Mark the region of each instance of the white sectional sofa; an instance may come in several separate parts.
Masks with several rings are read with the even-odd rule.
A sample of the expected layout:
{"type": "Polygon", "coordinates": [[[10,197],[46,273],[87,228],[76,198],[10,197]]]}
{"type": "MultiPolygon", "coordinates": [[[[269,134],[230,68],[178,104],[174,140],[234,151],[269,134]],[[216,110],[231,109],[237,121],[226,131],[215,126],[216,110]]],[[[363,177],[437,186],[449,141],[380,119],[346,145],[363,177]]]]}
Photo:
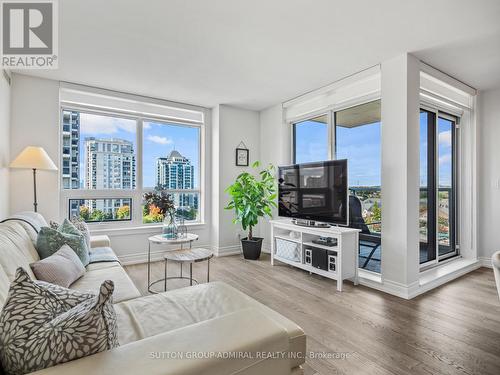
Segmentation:
{"type": "MultiPolygon", "coordinates": [[[[86,274],[70,286],[74,290],[97,290],[103,280],[109,279],[115,282],[114,304],[118,320],[118,334],[120,347],[36,372],[41,375],[78,374],[120,374],[177,375],[270,374],[274,375],[302,373],[300,365],[304,363],[306,344],[306,337],[302,329],[290,320],[225,283],[214,282],[143,297],[120,264],[116,261],[88,264],[86,274]]],[[[18,267],[22,267],[34,278],[29,265],[39,259],[35,246],[38,227],[48,225],[41,215],[32,213],[22,215],[30,221],[8,220],[0,225],[0,306],[4,303],[10,284],[18,267]]],[[[111,246],[106,236],[92,237],[92,247],[111,246]]]]}

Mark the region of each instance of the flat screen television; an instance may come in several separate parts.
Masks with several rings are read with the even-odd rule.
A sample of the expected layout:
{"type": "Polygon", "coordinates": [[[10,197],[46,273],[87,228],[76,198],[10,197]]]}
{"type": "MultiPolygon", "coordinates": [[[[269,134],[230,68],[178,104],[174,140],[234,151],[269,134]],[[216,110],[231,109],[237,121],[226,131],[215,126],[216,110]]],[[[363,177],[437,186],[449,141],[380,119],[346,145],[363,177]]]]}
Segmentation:
{"type": "Polygon", "coordinates": [[[340,225],[348,225],[348,182],[347,159],[307,163],[279,167],[278,183],[279,207],[279,216],[340,225]]]}

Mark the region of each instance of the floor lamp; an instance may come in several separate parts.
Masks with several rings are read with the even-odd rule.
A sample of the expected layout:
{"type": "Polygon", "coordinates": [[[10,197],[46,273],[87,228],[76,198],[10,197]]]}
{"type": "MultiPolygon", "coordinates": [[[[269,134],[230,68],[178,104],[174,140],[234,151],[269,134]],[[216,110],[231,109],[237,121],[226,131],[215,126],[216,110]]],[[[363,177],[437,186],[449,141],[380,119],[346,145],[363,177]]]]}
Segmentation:
{"type": "Polygon", "coordinates": [[[37,197],[36,178],[36,174],[37,170],[54,170],[54,171],[58,169],[54,163],[50,158],[46,152],[42,147],[28,146],[12,161],[9,167],[11,168],[28,169],[33,169],[33,181],[34,201],[33,205],[34,207],[34,211],[37,212],[37,197]]]}

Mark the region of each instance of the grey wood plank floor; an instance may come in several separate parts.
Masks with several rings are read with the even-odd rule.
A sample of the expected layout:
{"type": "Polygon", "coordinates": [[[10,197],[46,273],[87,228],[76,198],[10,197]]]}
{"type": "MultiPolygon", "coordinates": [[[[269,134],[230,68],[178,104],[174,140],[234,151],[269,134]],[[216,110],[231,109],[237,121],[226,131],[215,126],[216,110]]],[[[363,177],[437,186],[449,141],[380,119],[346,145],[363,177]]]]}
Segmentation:
{"type": "MultiPolygon", "coordinates": [[[[500,374],[500,305],[491,269],[482,268],[409,301],[347,282],[343,293],[335,291],[335,282],[283,264],[271,266],[269,256],[264,253],[259,261],[246,261],[240,256],[212,258],[210,274],[211,281],[223,281],[249,295],[299,324],[307,334],[307,351],[323,353],[348,353],[345,358],[308,358],[305,367],[305,375],[354,374],[500,374]]],[[[142,293],[146,295],[146,264],[126,266],[126,270],[142,293]]],[[[194,264],[194,277],[203,282],[206,280],[206,262],[194,264]]],[[[163,263],[158,262],[152,265],[152,279],[163,277],[163,263]]],[[[169,275],[179,274],[179,264],[169,264],[169,275]]],[[[186,286],[186,281],[169,281],[169,288],[186,286]]],[[[184,267],[184,276],[188,274],[188,267],[184,267]]]]}

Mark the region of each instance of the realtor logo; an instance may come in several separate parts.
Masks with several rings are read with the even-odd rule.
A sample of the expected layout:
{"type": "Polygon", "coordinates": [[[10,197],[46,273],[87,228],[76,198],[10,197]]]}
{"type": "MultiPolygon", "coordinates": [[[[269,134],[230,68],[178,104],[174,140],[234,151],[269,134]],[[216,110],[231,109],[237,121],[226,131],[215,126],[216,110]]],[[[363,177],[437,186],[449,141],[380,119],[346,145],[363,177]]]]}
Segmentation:
{"type": "Polygon", "coordinates": [[[26,1],[0,0],[2,21],[1,34],[1,57],[2,67],[14,69],[53,69],[57,68],[58,53],[57,0],[36,0],[26,1]]]}

